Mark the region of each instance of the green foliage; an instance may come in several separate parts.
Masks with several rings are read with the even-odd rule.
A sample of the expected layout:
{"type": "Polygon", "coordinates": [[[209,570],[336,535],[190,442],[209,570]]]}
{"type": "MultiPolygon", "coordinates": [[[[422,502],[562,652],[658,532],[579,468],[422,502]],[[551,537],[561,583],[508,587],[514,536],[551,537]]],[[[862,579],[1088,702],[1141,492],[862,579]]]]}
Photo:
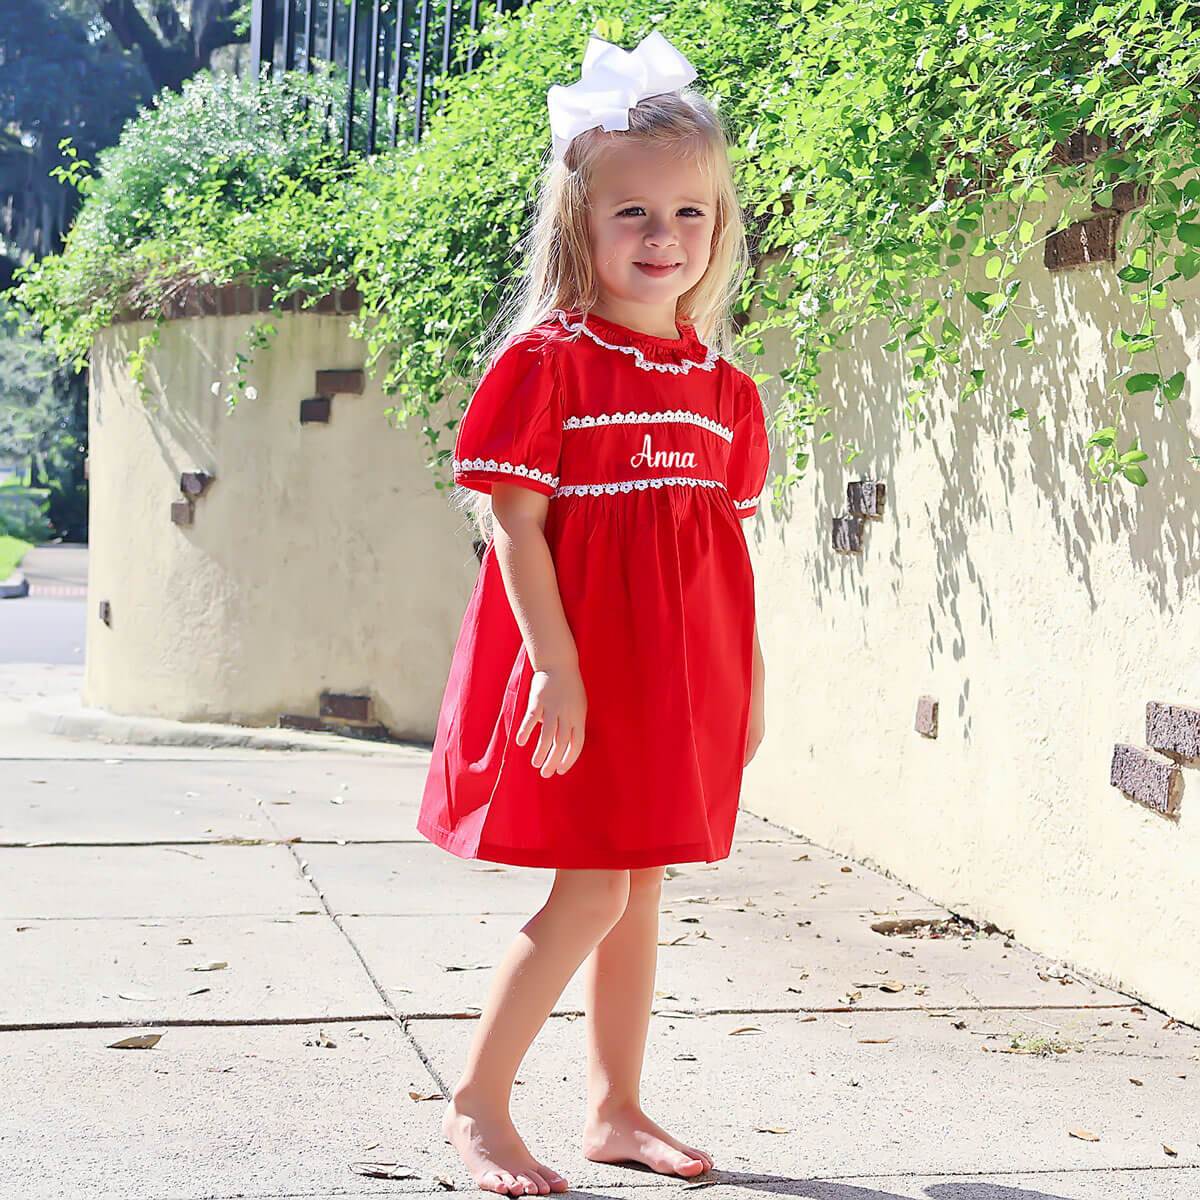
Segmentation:
{"type": "Polygon", "coordinates": [[[590,31],[629,47],[657,26],[690,57],[729,125],[760,264],[741,301],[761,304],[765,319],[746,324],[746,349],[758,353],[768,330],[784,330],[795,349],[784,371],[777,421],[789,434],[789,469],[775,484],[780,494],[806,471],[814,448],[835,438],[817,391],[822,365],[852,331],[882,318],[908,394],[899,416],[917,428],[935,382],[1034,428],[1045,420],[1032,399],[1003,397],[981,365],[987,342],[1039,354],[1046,315],[1023,298],[1017,267],[1053,230],[1110,203],[1120,183],[1146,189],[1147,203],[1122,219],[1116,278],[1138,315],[1114,342],[1129,361],[1092,404],[1114,408],[1087,441],[1094,478],[1144,485],[1147,456],[1124,426],[1152,406],[1177,421],[1185,364],[1161,360],[1161,323],[1176,300],[1172,285],[1200,274],[1195,85],[1200,66],[1200,10],[1193,4],[1043,0],[706,0],[674,8],[637,0],[605,5],[575,0],[541,0],[509,14],[491,14],[478,37],[482,66],[445,81],[446,103],[428,116],[421,144],[343,164],[320,137],[322,107],[297,104],[305,84],[290,77],[252,94],[232,81],[200,77],[177,103],[165,99],[131,126],[101,168],[63,255],[33,271],[21,288],[62,352],[84,357],[95,332],[125,303],[152,306],[183,280],[249,278],[287,291],[357,278],[365,305],[354,325],[402,420],[418,416],[436,464],[449,458],[440,438],[457,423],[436,413],[447,390],[477,367],[470,349],[519,267],[513,249],[530,216],[533,185],[547,141],[545,88],[574,79],[590,31]],[[1081,129],[1108,139],[1095,163],[1066,162],[1061,143],[1081,129]],[[1068,195],[1066,212],[1046,209],[1050,178],[1068,195]]]}
{"type": "MultiPolygon", "coordinates": [[[[1007,410],[980,364],[982,343],[1014,336],[1011,346],[1037,354],[1044,314],[1023,300],[1015,267],[1029,253],[1041,255],[1045,235],[1112,202],[1118,183],[1147,189],[1148,203],[1121,220],[1117,278],[1138,316],[1115,340],[1128,359],[1097,402],[1116,404],[1109,423],[1086,441],[1102,451],[1088,460],[1095,479],[1144,485],[1146,453],[1122,431],[1128,403],[1149,399],[1186,430],[1174,408],[1183,388],[1182,364],[1162,362],[1158,350],[1165,308],[1177,300],[1170,285],[1200,272],[1195,86],[1200,66],[1200,7],[1152,0],[1068,3],[1057,0],[907,0],[891,4],[802,1],[780,4],[778,67],[752,83],[763,99],[760,120],[741,148],[758,215],[766,221],[761,246],[777,253],[757,290],[768,318],[751,335],[782,324],[799,351],[784,375],[789,386],[782,420],[797,436],[789,474],[776,483],[781,491],[808,466],[809,446],[830,409],[819,404],[816,382],[821,358],[850,331],[880,317],[896,336],[887,344],[910,387],[904,415],[914,427],[926,418],[919,402],[940,379],[964,401],[977,392],[1007,410]],[[1093,167],[1063,161],[1059,143],[1081,129],[1109,140],[1093,167]],[[1066,192],[1066,212],[1041,211],[1051,176],[1066,192]],[[985,286],[970,286],[966,269],[982,257],[985,286]],[[1153,357],[1153,371],[1133,364],[1138,353],[1153,357]]],[[[1025,407],[1008,412],[1015,420],[1033,420],[1025,407]]]]}
{"type": "Polygon", "coordinates": [[[7,579],[15,570],[28,550],[36,543],[5,531],[6,521],[4,503],[7,492],[12,489],[0,486],[0,581],[7,579]]]}
{"type": "Polygon", "coordinates": [[[82,367],[94,336],[123,308],[155,316],[166,298],[182,284],[247,279],[276,285],[280,295],[305,284],[319,289],[345,277],[353,254],[346,222],[337,220],[352,165],[342,160],[337,122],[345,99],[342,87],[327,71],[311,79],[297,73],[257,86],[232,76],[203,73],[186,82],[180,94],[165,90],[126,127],[117,145],[100,152],[96,173],[64,143],[68,164],[59,174],[86,196],[62,253],[19,271],[21,300],[40,318],[50,345],[82,367]]]}

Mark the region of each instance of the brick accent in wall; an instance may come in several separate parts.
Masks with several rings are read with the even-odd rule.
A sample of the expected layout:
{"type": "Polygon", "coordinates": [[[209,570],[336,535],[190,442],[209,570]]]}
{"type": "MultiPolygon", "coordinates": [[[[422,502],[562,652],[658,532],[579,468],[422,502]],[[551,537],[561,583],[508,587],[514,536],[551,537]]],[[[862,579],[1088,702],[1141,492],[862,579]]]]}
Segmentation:
{"type": "Polygon", "coordinates": [[[1174,816],[1178,813],[1183,786],[1182,775],[1178,766],[1161,760],[1141,748],[1125,744],[1117,744],[1114,749],[1110,771],[1110,783],[1132,799],[1165,815],[1174,816]]]}
{"type": "Polygon", "coordinates": [[[1147,704],[1145,737],[1148,745],[1169,756],[1185,759],[1200,759],[1200,709],[1181,705],[1175,705],[1152,701],[1147,704]]]}
{"type": "Polygon", "coordinates": [[[364,372],[360,367],[351,369],[328,369],[316,371],[314,391],[317,395],[330,397],[337,394],[362,394],[364,390],[364,372]]]}

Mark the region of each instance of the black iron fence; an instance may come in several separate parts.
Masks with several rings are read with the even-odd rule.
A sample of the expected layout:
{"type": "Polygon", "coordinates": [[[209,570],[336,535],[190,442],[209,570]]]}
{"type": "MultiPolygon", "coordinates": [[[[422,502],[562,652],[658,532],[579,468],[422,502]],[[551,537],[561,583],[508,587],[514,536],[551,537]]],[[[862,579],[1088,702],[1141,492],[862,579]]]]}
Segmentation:
{"type": "Polygon", "coordinates": [[[343,128],[343,151],[349,153],[352,148],[375,154],[382,106],[389,146],[396,147],[402,126],[409,127],[413,144],[420,140],[430,83],[456,69],[472,70],[477,64],[478,52],[474,49],[454,59],[455,40],[465,29],[478,30],[482,11],[492,5],[498,12],[518,8],[525,0],[459,0],[458,13],[453,0],[435,6],[433,0],[251,0],[251,68],[257,74],[263,67],[312,72],[314,61],[325,60],[346,70],[348,91],[343,128]],[[361,145],[356,143],[356,127],[365,124],[361,145]],[[366,120],[354,119],[360,108],[366,120]]]}

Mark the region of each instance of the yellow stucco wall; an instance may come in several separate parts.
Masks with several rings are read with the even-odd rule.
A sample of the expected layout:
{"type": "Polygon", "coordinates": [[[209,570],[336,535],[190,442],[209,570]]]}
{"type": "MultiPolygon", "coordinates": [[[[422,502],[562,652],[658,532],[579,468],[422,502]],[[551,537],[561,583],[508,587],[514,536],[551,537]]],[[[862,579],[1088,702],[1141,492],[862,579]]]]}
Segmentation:
{"type": "Polygon", "coordinates": [[[117,324],[98,337],[92,354],[89,465],[91,541],[84,703],[116,712],[272,726],[283,712],[316,716],[321,690],[373,695],[375,717],[401,737],[431,741],[453,643],[478,566],[466,514],[451,510],[427,468],[417,421],[396,430],[383,413],[390,403],[368,377],[364,395],[335,395],[329,424],[299,422],[300,401],[314,394],[314,369],[360,367],[365,345],[347,334],[350,317],[304,313],[274,318],[278,332],[247,373],[258,394],[230,409],[211,389],[244,344],[253,317],[205,317],[168,321],[146,371],[152,404],[143,405],[125,362],[148,323],[117,324]],[[207,471],[216,479],[197,500],[191,527],[173,524],[170,513],[182,471],[207,471]],[[97,615],[103,599],[112,603],[111,628],[97,615]]]}
{"type": "MultiPolygon", "coordinates": [[[[1198,280],[1176,289],[1183,303],[1166,317],[1161,361],[1187,370],[1179,427],[1143,395],[1125,411],[1151,455],[1146,488],[1093,484],[1081,444],[1113,411],[1098,394],[1116,327],[1134,325],[1109,264],[1050,274],[1035,251],[1022,268],[1027,301],[1042,307],[1043,354],[985,347],[975,358],[994,373],[986,389],[961,405],[940,391],[917,430],[904,426],[903,394],[880,322],[827,362],[821,384],[833,427],[864,452],[848,467],[830,447],[820,452],[779,513],[765,503],[745,525],[756,569],[760,636],[767,664],[767,735],[745,777],[742,806],[911,884],[938,904],[1012,932],[1021,942],[1162,1007],[1181,1020],[1200,1024],[1200,767],[1185,765],[1181,812],[1171,820],[1128,799],[1108,783],[1114,744],[1143,745],[1147,701],[1200,706],[1200,477],[1183,459],[1200,448],[1198,280]],[[847,481],[881,479],[888,492],[883,520],[866,522],[860,555],[831,549],[831,518],[845,513],[847,481]],[[920,694],[939,699],[939,735],[931,741],[913,729],[920,694]],[[1033,427],[1005,416],[1019,405],[1031,412],[1033,427]]],[[[211,390],[252,318],[195,318],[168,323],[148,375],[159,409],[143,408],[123,361],[145,325],[120,325],[98,338],[93,358],[91,448],[92,545],[85,702],[120,712],[270,724],[284,711],[314,713],[321,688],[374,694],[377,716],[402,736],[431,739],[455,637],[477,570],[468,523],[433,486],[416,423],[396,431],[382,413],[388,402],[369,379],[364,396],[335,396],[331,425],[299,425],[299,400],[312,394],[314,368],[359,366],[363,344],[347,335],[345,316],[284,315],[276,338],[249,371],[258,395],[230,413],[211,390]],[[169,520],[182,470],[208,470],[217,477],[187,529],[169,520]],[[114,605],[111,630],[96,615],[103,597],[114,605]]],[[[788,347],[775,336],[762,369],[781,369],[788,347]]],[[[784,469],[785,447],[775,447],[772,477],[784,469]]]]}
{"type": "MultiPolygon", "coordinates": [[[[826,361],[820,394],[839,439],[863,450],[848,466],[832,443],[817,452],[805,478],[788,493],[782,514],[764,504],[745,526],[756,569],[760,632],[766,663],[766,736],[745,777],[743,806],[909,883],[938,904],[1013,932],[1021,942],[1164,1008],[1183,1021],[1200,1023],[1200,764],[1185,765],[1179,819],[1167,818],[1125,797],[1109,780],[1115,744],[1144,747],[1147,701],[1200,707],[1200,473],[1184,459],[1200,451],[1199,279],[1175,287],[1181,304],[1167,314],[1160,354],[1165,376],[1184,368],[1188,381],[1176,406],[1187,433],[1146,394],[1129,399],[1125,416],[1150,456],[1147,486],[1094,484],[1081,445],[1117,408],[1102,398],[1104,374],[1128,361],[1111,348],[1115,329],[1139,325],[1114,278],[1124,261],[1048,272],[1036,248],[1019,268],[1025,302],[1041,306],[1042,355],[1006,348],[963,351],[964,366],[986,365],[993,381],[960,406],[942,387],[917,431],[904,426],[905,389],[882,345],[892,336],[880,320],[826,361]],[[831,549],[832,518],[847,513],[846,484],[859,479],[883,480],[888,492],[883,518],[865,520],[860,554],[831,549]],[[913,727],[922,693],[939,699],[939,736],[930,740],[913,727]],[[1006,417],[1017,406],[1028,410],[1035,424],[1006,417]]],[[[788,359],[783,339],[774,338],[761,370],[777,371],[788,359]]],[[[786,446],[774,450],[771,478],[785,471],[786,446]]],[[[1153,370],[1152,356],[1141,355],[1136,370],[1153,370]]]]}

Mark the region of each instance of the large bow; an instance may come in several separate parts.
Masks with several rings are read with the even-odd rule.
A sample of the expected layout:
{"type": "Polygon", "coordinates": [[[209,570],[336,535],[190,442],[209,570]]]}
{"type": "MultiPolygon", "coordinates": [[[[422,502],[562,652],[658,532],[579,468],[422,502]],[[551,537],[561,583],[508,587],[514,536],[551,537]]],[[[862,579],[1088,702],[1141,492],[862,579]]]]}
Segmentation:
{"type": "Polygon", "coordinates": [[[628,110],[646,97],[678,90],[696,78],[697,70],[657,29],[645,36],[635,49],[629,52],[594,35],[589,37],[579,81],[569,86],[551,85],[547,94],[554,157],[561,162],[572,139],[581,132],[600,125],[606,131],[628,130],[628,110]]]}

